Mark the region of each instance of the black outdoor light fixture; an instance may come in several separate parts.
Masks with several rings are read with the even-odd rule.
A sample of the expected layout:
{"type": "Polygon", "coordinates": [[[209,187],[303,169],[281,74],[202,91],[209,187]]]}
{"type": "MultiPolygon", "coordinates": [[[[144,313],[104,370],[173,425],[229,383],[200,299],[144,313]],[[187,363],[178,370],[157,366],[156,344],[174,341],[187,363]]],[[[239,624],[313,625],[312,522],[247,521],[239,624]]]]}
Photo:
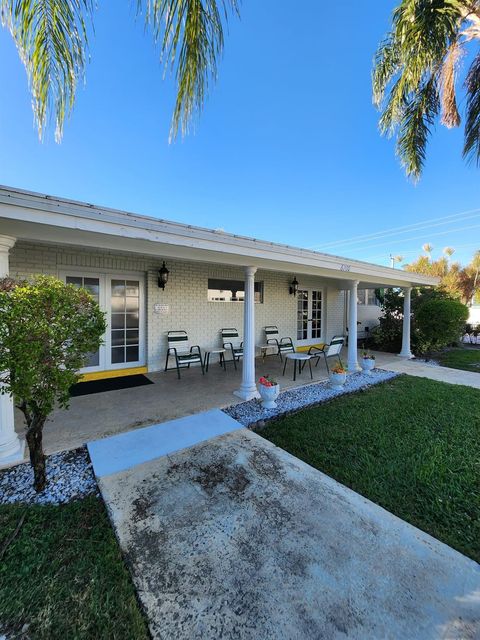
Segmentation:
{"type": "Polygon", "coordinates": [[[296,278],[296,276],[294,276],[294,278],[290,285],[289,292],[289,293],[294,295],[295,296],[296,296],[298,289],[299,284],[296,278]]]}
{"type": "Polygon", "coordinates": [[[158,274],[158,287],[163,289],[164,291],[165,287],[165,286],[168,281],[169,274],[169,270],[166,268],[165,261],[163,261],[163,266],[159,269],[158,274]]]}

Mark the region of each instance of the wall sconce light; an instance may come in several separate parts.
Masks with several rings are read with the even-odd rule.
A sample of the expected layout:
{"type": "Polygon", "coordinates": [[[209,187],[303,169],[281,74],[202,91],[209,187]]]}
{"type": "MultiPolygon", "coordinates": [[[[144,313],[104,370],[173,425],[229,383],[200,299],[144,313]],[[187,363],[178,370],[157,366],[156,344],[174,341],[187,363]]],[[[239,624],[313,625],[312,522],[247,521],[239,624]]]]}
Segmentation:
{"type": "Polygon", "coordinates": [[[163,266],[159,269],[158,274],[158,287],[164,290],[165,286],[168,281],[169,274],[169,270],[166,268],[165,261],[163,261],[163,266]]]}
{"type": "Polygon", "coordinates": [[[295,296],[296,296],[298,289],[299,284],[295,276],[289,288],[289,293],[294,295],[295,296]]]}

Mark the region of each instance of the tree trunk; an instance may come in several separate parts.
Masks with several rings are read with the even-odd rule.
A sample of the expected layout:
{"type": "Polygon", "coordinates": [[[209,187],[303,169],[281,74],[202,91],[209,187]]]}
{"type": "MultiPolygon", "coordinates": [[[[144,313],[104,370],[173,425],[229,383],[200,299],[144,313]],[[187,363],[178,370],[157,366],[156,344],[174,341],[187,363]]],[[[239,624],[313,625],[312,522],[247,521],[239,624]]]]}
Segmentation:
{"type": "Polygon", "coordinates": [[[43,491],[47,482],[45,464],[45,457],[42,444],[42,432],[45,421],[45,418],[41,417],[33,417],[26,433],[26,439],[28,444],[30,460],[34,474],[34,488],[38,493],[43,491]]]}

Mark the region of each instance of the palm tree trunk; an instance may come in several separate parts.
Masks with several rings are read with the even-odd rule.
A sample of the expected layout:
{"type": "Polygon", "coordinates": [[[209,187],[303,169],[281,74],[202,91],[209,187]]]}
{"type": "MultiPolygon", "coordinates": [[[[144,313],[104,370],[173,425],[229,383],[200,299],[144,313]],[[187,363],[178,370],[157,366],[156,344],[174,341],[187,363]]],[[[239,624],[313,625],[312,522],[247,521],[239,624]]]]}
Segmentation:
{"type": "Polygon", "coordinates": [[[46,476],[45,459],[42,442],[42,431],[46,419],[43,417],[33,417],[26,433],[26,438],[29,449],[29,455],[34,474],[34,487],[37,492],[38,493],[43,491],[46,485],[47,480],[46,476]]]}

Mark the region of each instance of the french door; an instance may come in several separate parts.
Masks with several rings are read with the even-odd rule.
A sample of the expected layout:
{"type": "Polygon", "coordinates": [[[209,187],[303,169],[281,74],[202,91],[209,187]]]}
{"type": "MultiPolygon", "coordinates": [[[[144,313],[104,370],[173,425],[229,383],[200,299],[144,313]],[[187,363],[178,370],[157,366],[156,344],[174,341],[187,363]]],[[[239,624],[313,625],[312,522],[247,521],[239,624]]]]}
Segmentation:
{"type": "Polygon", "coordinates": [[[97,301],[102,311],[106,313],[107,328],[103,338],[103,343],[98,350],[90,355],[86,365],[81,371],[87,373],[141,366],[145,365],[145,329],[144,306],[144,277],[137,275],[119,275],[65,272],[62,277],[67,284],[85,288],[97,301]]]}
{"type": "Polygon", "coordinates": [[[301,346],[318,343],[322,341],[322,291],[317,289],[299,288],[297,294],[297,344],[301,346]]]}

